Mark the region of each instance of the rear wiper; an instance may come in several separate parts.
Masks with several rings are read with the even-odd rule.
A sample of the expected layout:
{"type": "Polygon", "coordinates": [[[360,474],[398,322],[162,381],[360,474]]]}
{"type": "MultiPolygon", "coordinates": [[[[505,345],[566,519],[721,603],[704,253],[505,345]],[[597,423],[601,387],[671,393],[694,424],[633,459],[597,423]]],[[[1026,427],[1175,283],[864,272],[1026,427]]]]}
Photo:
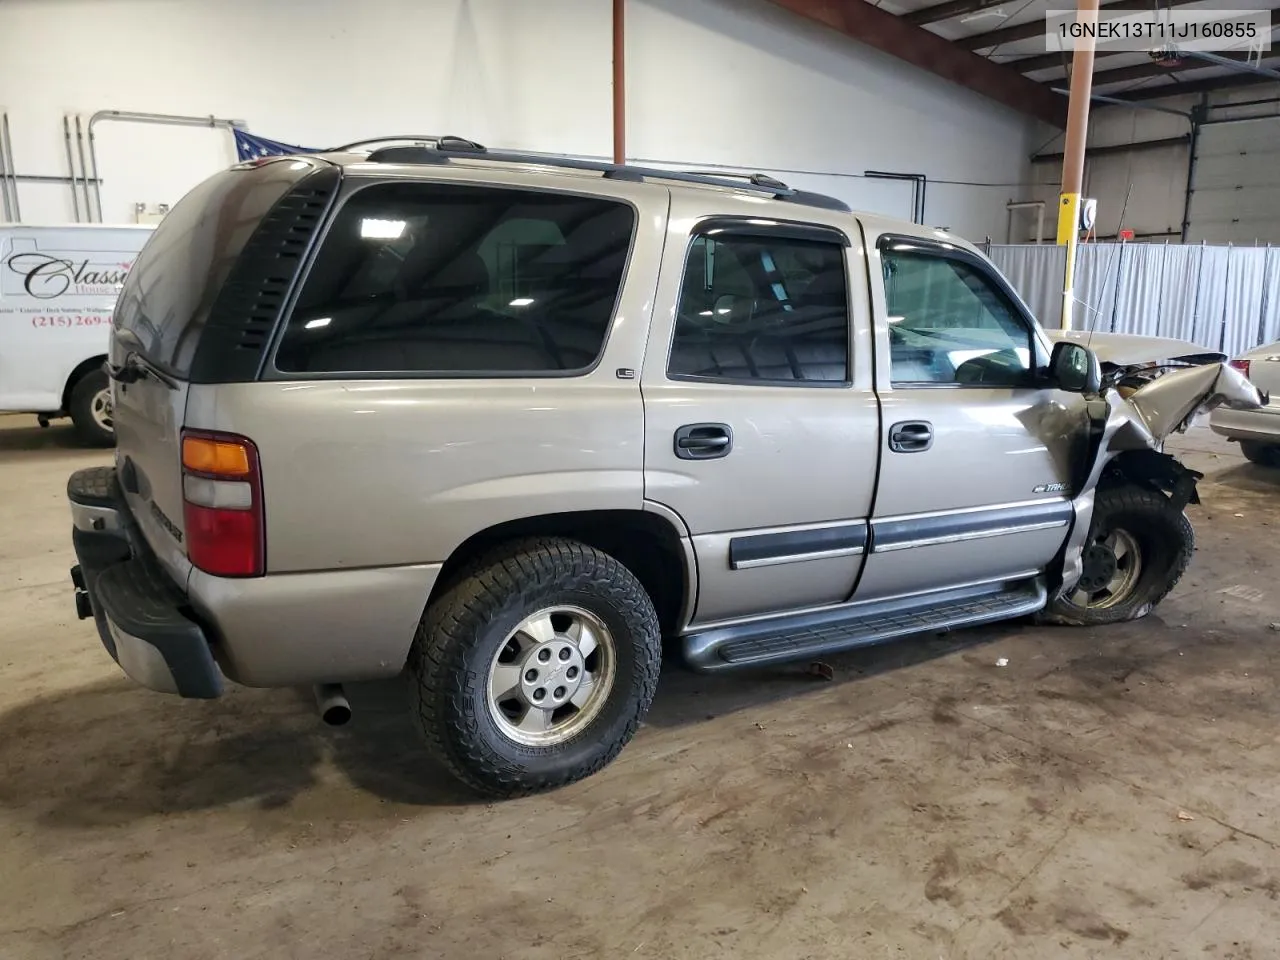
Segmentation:
{"type": "Polygon", "coordinates": [[[148,377],[172,389],[178,389],[178,382],[135,351],[129,351],[121,364],[104,364],[109,377],[119,382],[126,384],[148,377]]]}

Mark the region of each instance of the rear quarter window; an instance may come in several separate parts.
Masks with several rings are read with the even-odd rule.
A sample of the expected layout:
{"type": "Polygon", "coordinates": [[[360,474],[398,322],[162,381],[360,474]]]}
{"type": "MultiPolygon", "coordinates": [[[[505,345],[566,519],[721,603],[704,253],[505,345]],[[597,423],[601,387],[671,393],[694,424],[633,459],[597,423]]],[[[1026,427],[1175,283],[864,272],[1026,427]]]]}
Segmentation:
{"type": "Polygon", "coordinates": [[[260,169],[232,168],[212,176],[185,195],[161,221],[136,260],[117,301],[112,321],[118,338],[127,346],[168,371],[184,377],[189,370],[213,305],[232,268],[261,220],[301,177],[297,166],[284,161],[270,163],[260,169]]]}
{"type": "Polygon", "coordinates": [[[572,374],[592,368],[602,352],[618,298],[634,233],[636,214],[630,205],[612,200],[546,192],[452,184],[386,183],[363,187],[345,202],[332,223],[297,300],[276,353],[276,369],[287,374],[530,375],[572,374]]]}

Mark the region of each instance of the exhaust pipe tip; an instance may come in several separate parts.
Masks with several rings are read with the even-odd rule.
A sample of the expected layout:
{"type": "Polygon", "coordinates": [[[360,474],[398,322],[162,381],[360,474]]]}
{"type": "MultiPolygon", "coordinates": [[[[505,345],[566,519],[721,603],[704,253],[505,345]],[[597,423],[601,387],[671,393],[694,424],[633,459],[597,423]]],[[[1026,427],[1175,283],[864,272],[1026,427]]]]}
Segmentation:
{"type": "Polygon", "coordinates": [[[322,684],[314,686],[314,692],[318,711],[323,722],[331,726],[342,726],[349,722],[353,713],[341,684],[322,684]]]}

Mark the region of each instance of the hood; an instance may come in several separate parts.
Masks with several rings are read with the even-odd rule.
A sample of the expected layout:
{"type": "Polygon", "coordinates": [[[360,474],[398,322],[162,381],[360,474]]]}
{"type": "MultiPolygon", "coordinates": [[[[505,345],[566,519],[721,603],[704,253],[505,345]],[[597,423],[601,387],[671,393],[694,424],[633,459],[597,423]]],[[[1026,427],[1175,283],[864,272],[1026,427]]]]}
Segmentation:
{"type": "Polygon", "coordinates": [[[1226,359],[1225,355],[1210,350],[1193,342],[1179,339],[1116,333],[1108,333],[1073,330],[1049,329],[1045,331],[1051,342],[1068,341],[1079,343],[1089,347],[1097,356],[1100,362],[1121,366],[1133,366],[1177,360],[1196,363],[1217,363],[1226,359]]]}

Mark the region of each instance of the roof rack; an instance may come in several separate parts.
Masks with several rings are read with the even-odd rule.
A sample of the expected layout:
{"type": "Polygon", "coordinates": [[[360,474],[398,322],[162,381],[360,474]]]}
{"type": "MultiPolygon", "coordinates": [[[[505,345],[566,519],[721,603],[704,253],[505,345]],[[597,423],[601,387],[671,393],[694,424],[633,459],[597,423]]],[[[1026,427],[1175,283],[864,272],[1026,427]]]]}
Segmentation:
{"type": "Polygon", "coordinates": [[[381,144],[406,142],[423,147],[430,146],[462,152],[485,152],[486,148],[477,142],[453,135],[397,135],[379,137],[359,140],[328,149],[327,152],[348,152],[358,148],[381,144]]]}
{"type": "Polygon", "coordinates": [[[410,136],[376,137],[333,148],[334,152],[343,152],[362,147],[375,146],[368,156],[370,162],[413,164],[448,164],[454,159],[482,159],[508,163],[535,164],[565,169],[599,172],[606,178],[633,181],[656,179],[762,193],[779,200],[825,209],[850,212],[848,205],[834,197],[794,189],[781,181],[764,174],[715,173],[679,171],[594,160],[585,160],[556,155],[495,151],[468,139],[452,135],[410,136]]]}

